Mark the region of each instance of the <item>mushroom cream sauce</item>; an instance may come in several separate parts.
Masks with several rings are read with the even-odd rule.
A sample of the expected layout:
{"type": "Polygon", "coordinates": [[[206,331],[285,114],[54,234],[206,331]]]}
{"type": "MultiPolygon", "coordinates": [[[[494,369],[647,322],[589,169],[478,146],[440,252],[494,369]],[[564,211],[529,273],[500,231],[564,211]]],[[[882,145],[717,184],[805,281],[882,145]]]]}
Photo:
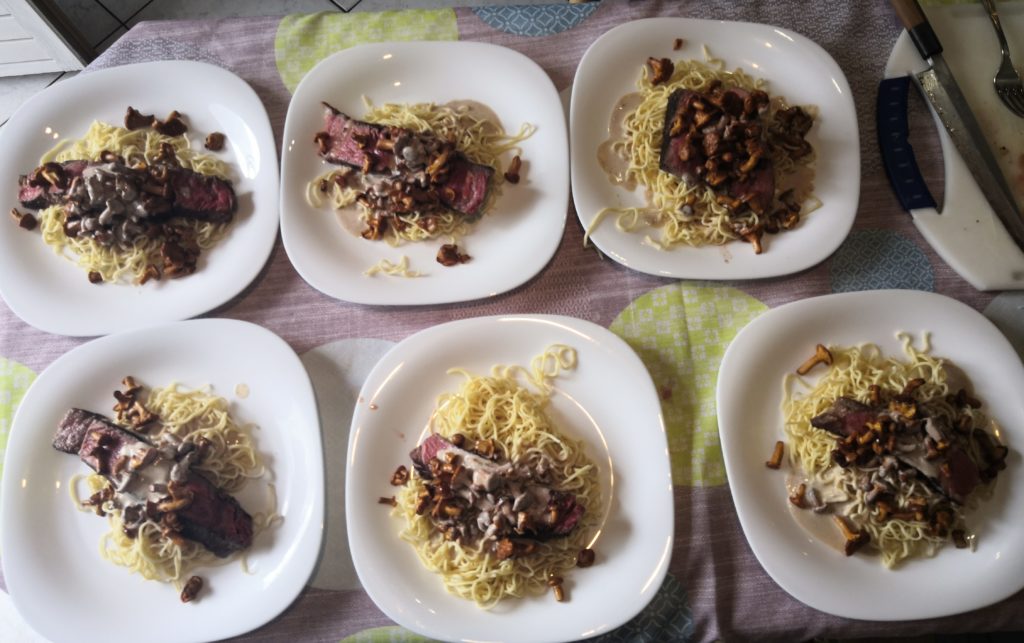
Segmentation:
{"type": "Polygon", "coordinates": [[[790,509],[799,524],[818,539],[842,550],[845,538],[833,522],[836,516],[844,517],[853,529],[868,534],[867,549],[879,553],[884,566],[892,568],[911,557],[930,556],[951,540],[954,531],[963,530],[967,544],[974,540],[966,531],[964,513],[992,493],[993,483],[978,486],[963,505],[948,500],[918,474],[908,475],[887,501],[895,511],[889,515],[862,486],[864,475],[870,475],[870,464],[841,467],[834,458],[840,438],[826,430],[812,426],[811,420],[827,412],[839,398],[850,398],[866,404],[879,395],[899,400],[902,391],[911,390],[919,421],[933,417],[970,426],[959,429],[971,437],[969,452],[979,448],[973,432],[995,426],[978,408],[952,401],[969,384],[963,374],[940,358],[931,355],[927,334],[920,349],[913,347],[912,336],[900,334],[906,361],[885,356],[875,344],[829,348],[833,362],[814,385],[794,374],[785,376],[782,408],[790,469],[785,482],[790,494],[790,509]],[[928,500],[924,515],[913,517],[908,515],[917,498],[928,500]],[[941,510],[951,514],[947,528],[938,529],[933,517],[941,510]],[[805,509],[794,506],[806,496],[797,490],[802,484],[809,500],[805,509]]]}
{"type": "Polygon", "coordinates": [[[446,438],[459,434],[470,440],[491,440],[511,462],[537,468],[541,462],[550,467],[553,489],[574,494],[584,509],[583,517],[569,535],[539,542],[532,553],[500,560],[492,551],[492,543],[483,539],[472,543],[446,539],[435,527],[429,516],[418,514],[416,508],[423,482],[415,470],[396,495],[397,506],[393,511],[405,524],[400,537],[413,545],[424,567],[440,575],[446,589],[453,594],[474,601],[480,608],[489,609],[504,599],[542,593],[547,590],[549,578],[560,577],[573,567],[579,554],[594,539],[601,495],[597,469],[586,454],[584,444],[561,435],[546,416],[544,408],[552,391],[551,382],[561,371],[575,369],[577,351],[567,346],[553,345],[532,360],[529,370],[515,366],[494,366],[491,376],[475,376],[458,369],[450,371],[466,378],[457,393],[440,395],[432,421],[433,431],[446,438]],[[523,375],[537,392],[532,392],[518,383],[518,375],[523,375]]]}
{"type": "MultiPolygon", "coordinates": [[[[600,210],[587,227],[583,244],[606,217],[613,216],[618,230],[629,233],[646,228],[660,229],[658,238],[645,236],[644,242],[660,249],[667,250],[683,245],[695,246],[727,243],[739,239],[738,227],[756,229],[762,218],[749,211],[737,216],[717,201],[716,191],[707,185],[691,185],[659,168],[666,108],[669,97],[675,90],[681,88],[703,93],[717,80],[725,87],[736,87],[749,91],[766,89],[766,82],[739,70],[727,71],[722,60],[711,57],[705,49],[705,61],[681,60],[674,62],[674,71],[667,82],[653,85],[650,69],[645,65],[637,84],[639,91],[628,94],[618,101],[612,111],[609,124],[609,138],[598,147],[598,161],[612,183],[633,192],[638,186],[644,188],[647,205],[640,207],[611,207],[600,210]]],[[[773,146],[771,156],[775,169],[776,195],[793,188],[795,202],[803,205],[800,214],[807,215],[821,204],[813,195],[813,153],[797,163],[773,146]]],[[[783,101],[775,96],[769,110],[771,114],[783,107],[783,101]]]]}

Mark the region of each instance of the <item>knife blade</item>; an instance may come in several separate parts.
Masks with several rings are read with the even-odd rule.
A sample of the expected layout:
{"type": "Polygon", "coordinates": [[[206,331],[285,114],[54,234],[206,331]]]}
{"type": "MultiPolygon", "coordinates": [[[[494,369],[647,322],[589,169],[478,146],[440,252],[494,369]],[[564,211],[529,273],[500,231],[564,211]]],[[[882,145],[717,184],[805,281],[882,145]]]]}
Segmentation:
{"type": "Polygon", "coordinates": [[[930,68],[913,76],[915,82],[939,118],[993,210],[1018,246],[1024,251],[1024,219],[1018,207],[1013,193],[967,101],[942,55],[942,46],[916,0],[890,0],[922,58],[931,63],[930,68]]]}

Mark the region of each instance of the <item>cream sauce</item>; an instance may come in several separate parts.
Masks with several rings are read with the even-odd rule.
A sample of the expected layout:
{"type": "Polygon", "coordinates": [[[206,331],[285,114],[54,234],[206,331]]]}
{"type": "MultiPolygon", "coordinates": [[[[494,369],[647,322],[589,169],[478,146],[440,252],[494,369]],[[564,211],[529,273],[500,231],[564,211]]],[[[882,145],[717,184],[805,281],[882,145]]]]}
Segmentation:
{"type": "Polygon", "coordinates": [[[608,127],[608,138],[598,146],[597,155],[597,160],[611,182],[631,191],[635,189],[637,185],[635,179],[627,179],[626,174],[630,162],[615,150],[613,146],[626,142],[625,125],[625,118],[636,109],[642,101],[642,95],[638,92],[634,92],[621,97],[612,110],[608,127]]]}
{"type": "Polygon", "coordinates": [[[808,479],[795,475],[789,475],[786,480],[787,498],[786,505],[794,521],[809,535],[833,549],[843,553],[845,545],[845,539],[834,521],[835,511],[819,514],[810,509],[801,509],[788,500],[788,496],[795,494],[800,484],[806,484],[809,488],[812,484],[808,479]]]}

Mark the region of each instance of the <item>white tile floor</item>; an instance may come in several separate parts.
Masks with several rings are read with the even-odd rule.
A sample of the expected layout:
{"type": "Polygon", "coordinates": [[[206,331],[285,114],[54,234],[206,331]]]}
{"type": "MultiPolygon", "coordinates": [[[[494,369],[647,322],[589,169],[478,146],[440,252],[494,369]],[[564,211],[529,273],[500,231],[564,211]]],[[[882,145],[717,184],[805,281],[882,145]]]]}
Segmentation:
{"type": "MultiPolygon", "coordinates": [[[[100,53],[108,47],[139,21],[148,20],[279,15],[325,11],[378,11],[409,8],[432,8],[448,6],[476,6],[510,4],[544,4],[567,0],[262,0],[229,0],[218,2],[206,0],[54,0],[59,9],[67,15],[89,43],[100,53]]],[[[0,128],[25,100],[50,85],[73,76],[74,72],[62,73],[51,73],[0,79],[0,128]]]]}

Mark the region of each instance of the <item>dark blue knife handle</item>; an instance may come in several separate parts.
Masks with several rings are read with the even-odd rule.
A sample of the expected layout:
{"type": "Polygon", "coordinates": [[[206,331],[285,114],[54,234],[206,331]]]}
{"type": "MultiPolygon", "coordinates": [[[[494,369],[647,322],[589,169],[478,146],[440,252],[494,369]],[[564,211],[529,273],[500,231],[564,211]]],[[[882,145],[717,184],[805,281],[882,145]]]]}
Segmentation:
{"type": "Polygon", "coordinates": [[[907,115],[910,78],[906,76],[882,80],[879,86],[876,109],[876,117],[879,145],[885,169],[891,184],[903,208],[907,210],[936,207],[936,203],[929,191],[920,172],[913,150],[909,142],[909,128],[907,115]]]}

